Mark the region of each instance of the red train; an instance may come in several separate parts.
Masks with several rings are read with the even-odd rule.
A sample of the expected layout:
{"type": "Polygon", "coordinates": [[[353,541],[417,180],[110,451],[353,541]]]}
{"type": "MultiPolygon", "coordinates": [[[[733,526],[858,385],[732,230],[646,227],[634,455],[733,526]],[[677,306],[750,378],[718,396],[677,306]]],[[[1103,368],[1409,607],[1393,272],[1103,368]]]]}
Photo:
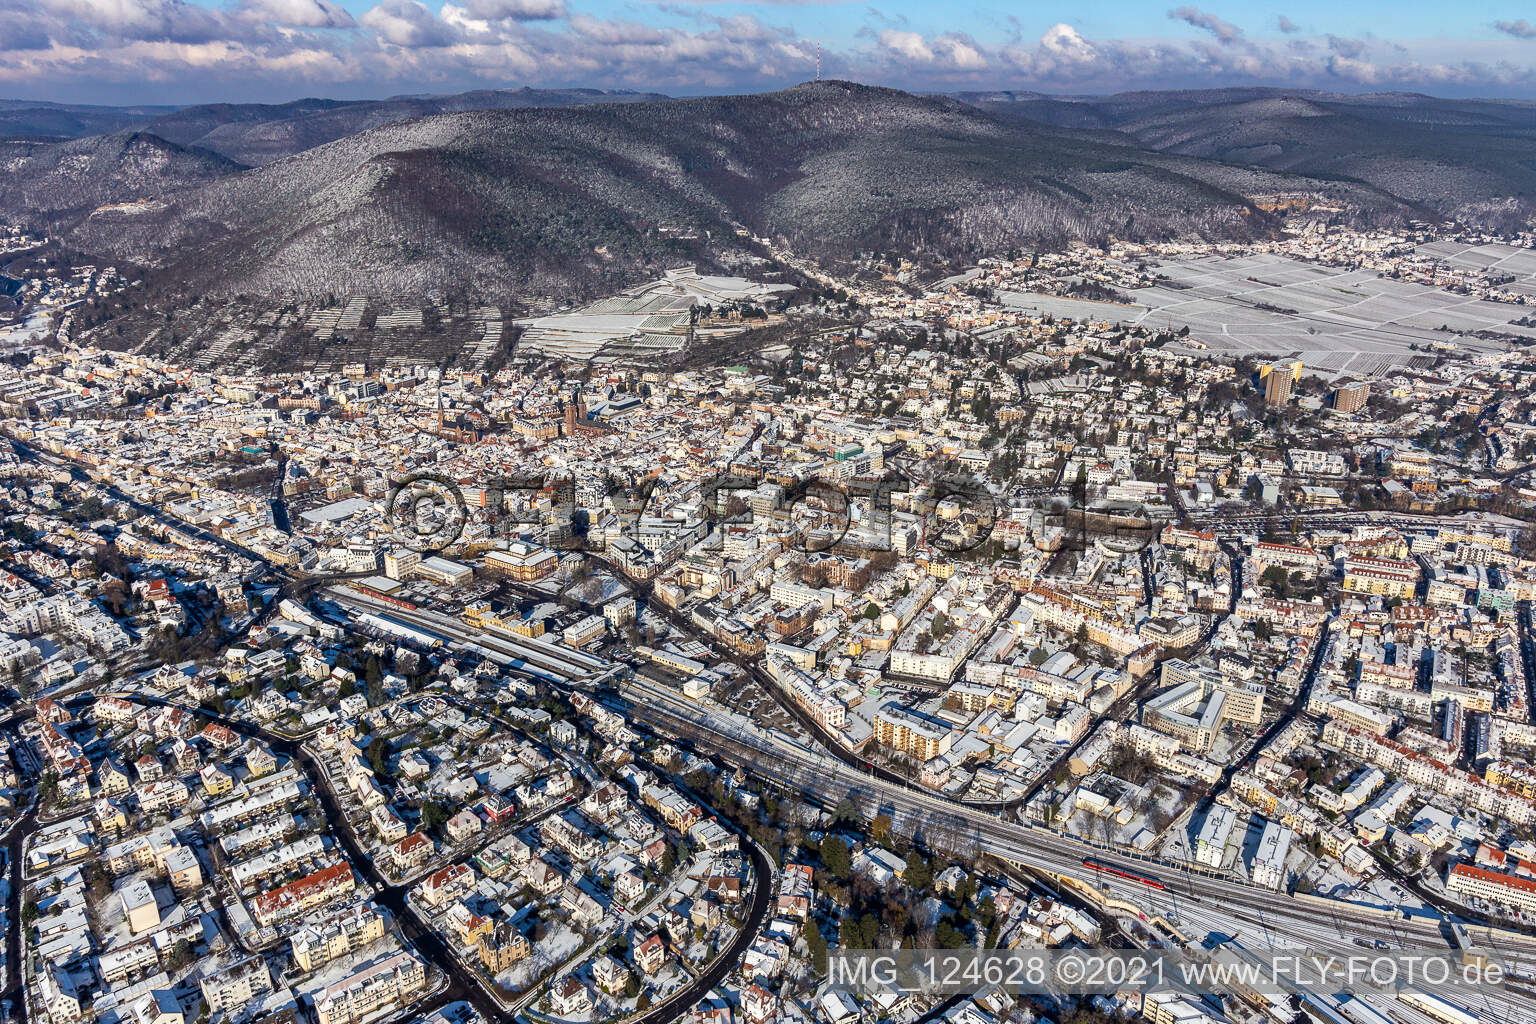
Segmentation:
{"type": "Polygon", "coordinates": [[[1100,872],[1104,872],[1157,889],[1166,888],[1159,880],[1154,877],[1123,870],[1091,858],[1084,858],[1083,866],[1100,872]]]}

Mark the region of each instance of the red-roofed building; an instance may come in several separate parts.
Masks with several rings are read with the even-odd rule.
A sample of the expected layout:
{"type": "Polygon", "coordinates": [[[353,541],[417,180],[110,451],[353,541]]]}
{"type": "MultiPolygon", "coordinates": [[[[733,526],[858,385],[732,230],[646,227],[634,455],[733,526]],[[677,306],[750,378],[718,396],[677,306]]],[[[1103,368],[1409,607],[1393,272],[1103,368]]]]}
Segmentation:
{"type": "Polygon", "coordinates": [[[1266,566],[1277,565],[1295,569],[1315,569],[1319,562],[1317,553],[1310,547],[1267,542],[1262,542],[1254,545],[1252,549],[1253,558],[1266,566]]]}
{"type": "Polygon", "coordinates": [[[422,900],[431,906],[441,906],[473,886],[475,877],[474,869],[463,863],[451,865],[433,873],[420,883],[419,890],[422,900]]]}
{"type": "Polygon", "coordinates": [[[93,704],[93,716],[98,723],[130,723],[135,721],[140,710],[138,705],[119,697],[102,697],[93,704]]]}
{"type": "Polygon", "coordinates": [[[481,804],[481,808],[489,820],[492,828],[511,821],[516,815],[516,808],[513,801],[502,795],[493,793],[485,796],[481,804]]]}
{"type": "Polygon", "coordinates": [[[1324,727],[1323,740],[1415,784],[1423,785],[1472,807],[1519,825],[1536,824],[1536,800],[1493,784],[1477,776],[1387,738],[1368,732],[1334,717],[1324,727]]]}
{"type": "Polygon", "coordinates": [[[199,733],[199,738],[215,748],[221,750],[226,750],[238,746],[241,741],[239,736],[227,727],[218,723],[210,723],[199,733]]]}
{"type": "Polygon", "coordinates": [[[38,734],[41,744],[54,772],[62,779],[77,775],[82,777],[90,772],[90,764],[78,745],[66,734],[60,730],[51,722],[44,721],[38,734]]]}
{"type": "Polygon", "coordinates": [[[423,832],[416,832],[396,842],[390,848],[390,854],[395,872],[403,873],[428,862],[434,851],[434,842],[423,832]]]}
{"type": "Polygon", "coordinates": [[[635,946],[633,956],[636,966],[645,974],[650,975],[656,973],[665,963],[665,947],[659,935],[652,932],[650,936],[635,946]]]}
{"type": "Polygon", "coordinates": [[[1476,897],[1495,903],[1536,912],[1536,880],[1489,870],[1460,862],[1452,868],[1448,874],[1446,887],[1448,892],[1457,897],[1476,897]]]}
{"type": "Polygon", "coordinates": [[[40,720],[58,724],[72,722],[72,716],[68,709],[51,698],[42,698],[36,702],[35,708],[36,716],[40,720]]]}
{"type": "Polygon", "coordinates": [[[776,1019],[777,1005],[776,996],[755,982],[744,991],[742,998],[742,1008],[745,1019],[751,1024],[770,1024],[776,1019]]]}
{"type": "Polygon", "coordinates": [[[786,864],[781,872],[780,887],[777,909],[780,915],[791,917],[804,921],[809,917],[812,899],[813,868],[808,865],[786,864]]]}
{"type": "Polygon", "coordinates": [[[1473,861],[1479,866],[1497,871],[1509,872],[1526,877],[1536,878],[1536,862],[1521,859],[1505,850],[1480,842],[1473,861]]]}
{"type": "Polygon", "coordinates": [[[355,881],[350,865],[345,862],[339,862],[298,880],[259,895],[251,902],[252,917],[263,927],[303,914],[310,910],[327,904],[355,890],[355,881]]]}

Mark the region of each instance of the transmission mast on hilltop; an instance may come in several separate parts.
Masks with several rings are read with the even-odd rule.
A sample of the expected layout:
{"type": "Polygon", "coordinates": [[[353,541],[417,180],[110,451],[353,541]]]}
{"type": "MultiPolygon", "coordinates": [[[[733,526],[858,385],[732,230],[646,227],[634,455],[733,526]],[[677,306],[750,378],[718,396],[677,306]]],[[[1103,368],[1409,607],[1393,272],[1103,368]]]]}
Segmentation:
{"type": "Polygon", "coordinates": [[[817,49],[815,81],[819,83],[822,78],[821,70],[822,52],[821,44],[818,43],[817,49]]]}

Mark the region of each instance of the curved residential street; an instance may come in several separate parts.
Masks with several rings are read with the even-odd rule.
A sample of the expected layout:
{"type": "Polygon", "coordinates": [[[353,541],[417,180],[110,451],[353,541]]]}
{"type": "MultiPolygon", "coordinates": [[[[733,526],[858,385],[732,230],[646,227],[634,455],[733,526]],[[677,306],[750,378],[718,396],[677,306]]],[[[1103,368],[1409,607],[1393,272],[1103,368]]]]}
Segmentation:
{"type": "MultiPolygon", "coordinates": [[[[498,999],[490,993],[478,973],[469,968],[437,932],[421,923],[407,901],[412,883],[398,883],[386,876],[360,841],[337,800],[322,764],[298,741],[242,720],[169,699],[127,690],[99,696],[118,696],[141,704],[180,709],[208,718],[243,736],[256,739],[303,767],[330,831],[341,844],[351,863],[375,889],[374,899],[391,913],[403,936],[430,965],[442,971],[449,983],[422,1006],[426,1008],[466,999],[489,1021],[507,1022],[512,1019],[498,999]]],[[[775,868],[764,851],[721,815],[713,816],[737,835],[752,866],[754,883],[741,928],[722,952],[700,974],[660,1004],[631,1019],[631,1024],[663,1024],[693,1005],[736,971],[767,917],[775,882],[775,868]]],[[[12,914],[8,922],[6,987],[0,998],[13,998],[13,1019],[27,1024],[24,1002],[20,997],[20,915],[12,914]]],[[[20,892],[22,846],[38,825],[35,812],[30,811],[12,827],[6,842],[14,891],[20,892]]],[[[76,711],[88,706],[99,695],[89,694],[73,696],[62,703],[76,711]]],[[[32,716],[30,710],[11,715],[3,724],[10,725],[32,716]]],[[[455,698],[494,718],[496,709],[455,698]]],[[[552,814],[567,806],[558,803],[543,813],[552,814]]]]}

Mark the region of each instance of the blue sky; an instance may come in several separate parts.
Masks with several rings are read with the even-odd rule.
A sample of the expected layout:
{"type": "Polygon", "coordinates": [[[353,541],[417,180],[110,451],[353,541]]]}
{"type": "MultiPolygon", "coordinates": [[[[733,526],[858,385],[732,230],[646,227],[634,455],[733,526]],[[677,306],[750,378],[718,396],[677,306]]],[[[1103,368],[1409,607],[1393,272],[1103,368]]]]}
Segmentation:
{"type": "Polygon", "coordinates": [[[1161,4],[1082,0],[1073,3],[927,2],[714,2],[710,0],[20,0],[0,0],[0,96],[81,102],[181,104],[241,100],[282,101],[307,96],[359,97],[523,86],[582,86],[652,90],[678,95],[771,89],[812,78],[819,43],[827,76],[920,90],[1005,89],[1099,94],[1126,89],[1260,85],[1345,91],[1411,90],[1447,95],[1536,97],[1536,8],[1530,3],[1279,2],[1261,8],[1251,4],[1161,4]]]}

